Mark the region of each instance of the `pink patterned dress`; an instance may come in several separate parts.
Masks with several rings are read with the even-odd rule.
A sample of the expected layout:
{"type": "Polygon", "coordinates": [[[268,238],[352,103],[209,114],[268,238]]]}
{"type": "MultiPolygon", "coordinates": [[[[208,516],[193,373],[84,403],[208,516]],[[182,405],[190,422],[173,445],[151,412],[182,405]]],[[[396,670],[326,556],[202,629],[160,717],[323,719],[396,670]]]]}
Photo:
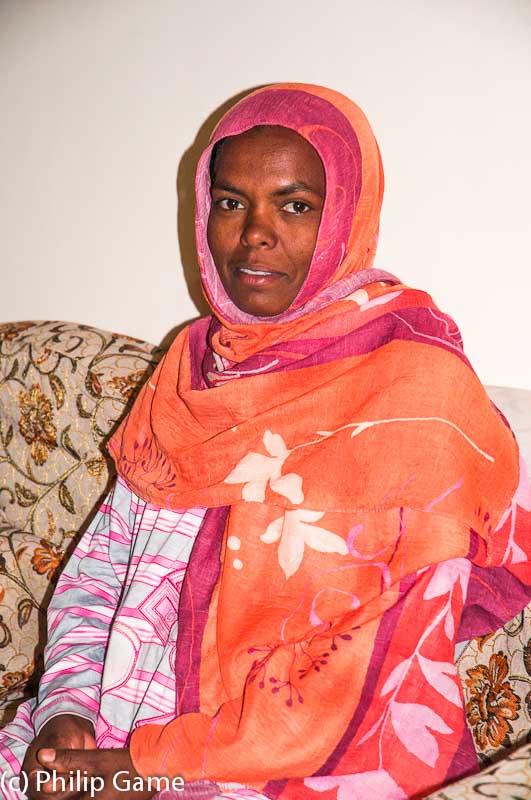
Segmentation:
{"type": "MultiPolygon", "coordinates": [[[[21,704],[13,722],[0,732],[0,797],[4,800],[22,800],[24,785],[16,780],[27,748],[44,724],[54,716],[70,713],[84,717],[94,724],[98,747],[126,747],[131,732],[140,724],[156,721],[162,724],[175,718],[175,681],[174,664],[180,590],[194,541],[206,510],[201,508],[178,511],[161,509],[138,499],[119,478],[63,571],[48,610],[49,639],[45,653],[46,671],[41,681],[38,698],[21,704]]],[[[247,798],[261,797],[256,792],[233,785],[222,787],[211,796],[247,798]]]]}

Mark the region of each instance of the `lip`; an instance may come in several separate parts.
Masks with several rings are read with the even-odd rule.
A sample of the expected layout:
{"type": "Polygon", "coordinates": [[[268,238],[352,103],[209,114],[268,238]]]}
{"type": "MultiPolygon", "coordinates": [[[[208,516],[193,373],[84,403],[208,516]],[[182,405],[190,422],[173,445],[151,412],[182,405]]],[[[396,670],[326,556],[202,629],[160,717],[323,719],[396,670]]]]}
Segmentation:
{"type": "Polygon", "coordinates": [[[262,264],[253,264],[246,263],[242,264],[238,264],[233,267],[233,272],[236,278],[242,283],[250,287],[262,287],[266,288],[277,283],[284,275],[284,273],[273,270],[267,266],[262,264]]]}

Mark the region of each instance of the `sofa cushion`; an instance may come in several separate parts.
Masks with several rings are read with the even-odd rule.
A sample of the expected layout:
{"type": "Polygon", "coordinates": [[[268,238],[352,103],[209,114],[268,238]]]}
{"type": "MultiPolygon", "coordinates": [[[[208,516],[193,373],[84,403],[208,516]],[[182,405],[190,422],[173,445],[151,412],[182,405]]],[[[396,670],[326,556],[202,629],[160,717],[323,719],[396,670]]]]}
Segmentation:
{"type": "Polygon", "coordinates": [[[524,610],[497,631],[471,640],[462,652],[457,661],[457,669],[464,688],[466,714],[480,763],[487,765],[498,759],[504,750],[526,743],[531,725],[531,608],[529,604],[524,610]]]}

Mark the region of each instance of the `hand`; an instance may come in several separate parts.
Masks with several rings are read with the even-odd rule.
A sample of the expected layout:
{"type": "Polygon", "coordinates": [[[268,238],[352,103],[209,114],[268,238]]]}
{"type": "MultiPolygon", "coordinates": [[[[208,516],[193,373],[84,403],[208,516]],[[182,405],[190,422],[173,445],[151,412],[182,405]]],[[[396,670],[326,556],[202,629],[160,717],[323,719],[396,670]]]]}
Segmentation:
{"type": "MultiPolygon", "coordinates": [[[[87,719],[71,714],[63,714],[55,717],[45,724],[28,749],[21,769],[28,775],[28,785],[27,794],[28,800],[50,800],[52,794],[43,790],[43,787],[37,788],[37,771],[43,772],[44,768],[37,757],[37,753],[43,748],[74,748],[82,750],[94,750],[96,746],[93,726],[87,719]]],[[[53,795],[53,800],[74,800],[77,792],[67,791],[63,793],[55,791],[53,795]]]]}
{"type": "MultiPolygon", "coordinates": [[[[147,790],[148,781],[141,778],[134,768],[128,749],[104,749],[90,750],[47,748],[38,750],[37,758],[42,768],[51,773],[53,769],[58,775],[80,775],[81,792],[72,796],[79,800],[88,800],[95,797],[99,800],[148,800],[156,794],[156,790],[147,790]]],[[[43,794],[49,800],[56,800],[57,794],[43,794]]],[[[53,789],[51,780],[48,786],[53,789]]]]}

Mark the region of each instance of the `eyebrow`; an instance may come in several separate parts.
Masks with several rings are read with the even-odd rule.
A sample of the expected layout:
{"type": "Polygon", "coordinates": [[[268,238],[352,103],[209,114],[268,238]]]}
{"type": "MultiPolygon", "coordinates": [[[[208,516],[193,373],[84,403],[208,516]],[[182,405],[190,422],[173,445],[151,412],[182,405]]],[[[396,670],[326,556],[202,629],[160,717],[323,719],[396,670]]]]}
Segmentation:
{"type": "Polygon", "coordinates": [[[282,196],[287,195],[301,191],[308,191],[315,194],[320,194],[319,192],[307,184],[303,182],[295,182],[284,187],[272,193],[275,196],[282,196]]]}
{"type": "MultiPolygon", "coordinates": [[[[284,196],[301,191],[307,191],[321,196],[319,192],[304,182],[294,182],[273,192],[273,196],[284,196]]],[[[211,187],[211,189],[216,189],[238,195],[244,197],[245,193],[230,184],[222,182],[214,182],[211,187]]]]}
{"type": "Polygon", "coordinates": [[[246,195],[241,191],[231,185],[227,183],[214,181],[211,186],[211,190],[216,189],[224,191],[242,196],[246,195]]]}

